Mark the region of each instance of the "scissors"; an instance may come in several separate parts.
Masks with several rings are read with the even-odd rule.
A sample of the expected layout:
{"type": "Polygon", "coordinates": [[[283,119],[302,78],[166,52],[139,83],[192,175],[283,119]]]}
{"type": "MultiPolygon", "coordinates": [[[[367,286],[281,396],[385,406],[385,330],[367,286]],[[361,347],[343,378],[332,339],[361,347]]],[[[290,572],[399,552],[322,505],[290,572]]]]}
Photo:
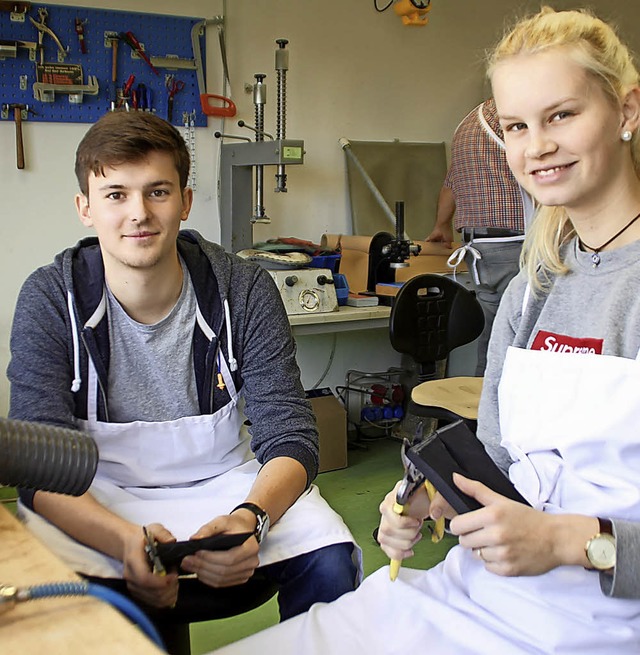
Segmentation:
{"type": "Polygon", "coordinates": [[[169,122],[172,122],[173,117],[173,113],[174,97],[178,92],[183,90],[185,86],[185,82],[178,80],[172,75],[169,75],[166,80],[166,85],[168,89],[169,93],[168,98],[167,117],[169,122]]]}

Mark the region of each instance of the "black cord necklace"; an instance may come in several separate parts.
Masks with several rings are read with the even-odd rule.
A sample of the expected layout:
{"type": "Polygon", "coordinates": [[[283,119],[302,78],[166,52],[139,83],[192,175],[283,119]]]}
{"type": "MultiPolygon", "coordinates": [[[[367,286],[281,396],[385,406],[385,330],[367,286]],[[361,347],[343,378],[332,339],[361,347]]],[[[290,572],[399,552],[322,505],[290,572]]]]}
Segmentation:
{"type": "Polygon", "coordinates": [[[589,246],[579,237],[578,238],[579,243],[582,247],[592,251],[591,260],[595,269],[600,263],[601,259],[599,253],[600,251],[614,241],[634,223],[640,218],[640,213],[634,217],[634,218],[612,237],[607,241],[597,248],[593,248],[589,246]]]}

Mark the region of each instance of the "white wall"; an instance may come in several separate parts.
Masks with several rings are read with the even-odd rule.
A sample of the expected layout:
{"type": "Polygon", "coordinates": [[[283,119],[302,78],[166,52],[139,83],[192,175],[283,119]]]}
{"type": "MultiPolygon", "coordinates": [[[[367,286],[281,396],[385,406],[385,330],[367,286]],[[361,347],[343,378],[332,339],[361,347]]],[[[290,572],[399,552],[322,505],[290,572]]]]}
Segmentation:
{"type": "MultiPolygon", "coordinates": [[[[232,87],[229,91],[240,112],[224,126],[220,119],[210,119],[208,128],[197,129],[198,183],[190,225],[212,240],[219,238],[216,192],[218,145],[212,134],[217,130],[240,133],[234,122],[242,118],[253,125],[254,113],[251,94],[244,93],[244,83],[253,84],[255,72],[267,74],[268,94],[265,129],[275,131],[276,85],[274,58],[277,37],[289,39],[287,137],[305,139],[306,164],[288,167],[288,194],[272,194],[272,171],[266,170],[265,206],[274,223],[254,230],[256,241],[275,236],[294,236],[317,241],[324,232],[350,232],[344,160],[337,140],[343,136],[356,140],[449,141],[457,122],[486,92],[483,74],[483,52],[498,38],[504,24],[523,8],[536,9],[538,1],[484,0],[434,0],[428,27],[405,27],[392,11],[375,12],[373,0],[226,0],[140,0],[134,1],[78,0],[82,6],[205,17],[226,13],[226,35],[232,87]]],[[[87,128],[87,124],[27,123],[24,128],[27,169],[16,170],[14,124],[10,121],[0,121],[0,248],[0,416],[8,409],[8,386],[4,373],[8,361],[9,333],[15,299],[22,282],[31,270],[52,260],[54,254],[86,234],[72,209],[76,186],[73,174],[74,149],[87,128]]],[[[640,51],[640,37],[631,32],[640,17],[638,3],[615,0],[593,0],[590,4],[604,17],[617,18],[624,36],[640,51]]],[[[221,73],[216,30],[210,30],[207,52],[210,91],[219,92],[221,73]]],[[[322,372],[325,354],[319,354],[318,370],[322,372]]],[[[562,1],[553,4],[566,7],[580,4],[562,1]]],[[[67,1],[46,4],[75,5],[67,1]]]]}

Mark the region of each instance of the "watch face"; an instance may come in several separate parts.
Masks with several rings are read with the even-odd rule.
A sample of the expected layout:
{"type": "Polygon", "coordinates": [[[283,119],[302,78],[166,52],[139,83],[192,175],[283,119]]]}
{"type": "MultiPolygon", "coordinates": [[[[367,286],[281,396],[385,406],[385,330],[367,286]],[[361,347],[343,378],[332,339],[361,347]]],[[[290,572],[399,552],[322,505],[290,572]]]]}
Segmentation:
{"type": "Polygon", "coordinates": [[[600,534],[590,540],[587,547],[587,556],[592,565],[599,570],[606,570],[614,567],[616,560],[616,547],[614,538],[610,535],[606,534],[600,534]]]}
{"type": "Polygon", "coordinates": [[[256,525],[254,533],[259,544],[260,544],[268,532],[270,525],[270,520],[266,511],[265,511],[255,504],[250,502],[245,502],[237,506],[232,512],[241,509],[247,510],[253,513],[256,517],[256,525]]]}
{"type": "Polygon", "coordinates": [[[267,533],[269,529],[269,520],[268,516],[265,511],[265,513],[256,515],[257,517],[256,534],[256,538],[259,544],[262,542],[267,533]]]}

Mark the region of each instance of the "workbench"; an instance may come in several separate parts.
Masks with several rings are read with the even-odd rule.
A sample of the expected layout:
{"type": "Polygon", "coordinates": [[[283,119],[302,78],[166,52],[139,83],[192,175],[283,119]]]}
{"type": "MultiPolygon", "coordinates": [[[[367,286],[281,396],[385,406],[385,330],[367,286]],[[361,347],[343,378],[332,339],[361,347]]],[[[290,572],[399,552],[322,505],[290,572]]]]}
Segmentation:
{"type": "MultiPolygon", "coordinates": [[[[164,652],[148,639],[141,630],[108,604],[93,597],[60,597],[42,599],[20,603],[0,615],[0,651],[7,655],[39,655],[46,653],[73,655],[113,655],[119,653],[130,655],[158,655],[164,652]]],[[[0,505],[0,585],[31,586],[45,583],[79,581],[79,577],[41,543],[4,507],[0,505]]]]}
{"type": "MultiPolygon", "coordinates": [[[[297,359],[304,388],[309,389],[321,386],[335,388],[346,383],[345,374],[350,370],[373,372],[386,371],[391,368],[402,367],[402,356],[391,347],[389,339],[389,322],[391,307],[382,305],[371,307],[340,306],[338,312],[313,313],[301,315],[289,315],[289,321],[297,346],[297,359]]],[[[455,350],[449,357],[448,376],[473,375],[475,370],[476,342],[455,350]]],[[[468,276],[458,276],[460,283],[469,288],[468,276]]]]}
{"type": "Polygon", "coordinates": [[[391,306],[379,306],[363,307],[340,306],[338,312],[330,312],[289,315],[289,321],[292,327],[293,336],[297,336],[338,332],[382,328],[388,329],[391,306]]]}

